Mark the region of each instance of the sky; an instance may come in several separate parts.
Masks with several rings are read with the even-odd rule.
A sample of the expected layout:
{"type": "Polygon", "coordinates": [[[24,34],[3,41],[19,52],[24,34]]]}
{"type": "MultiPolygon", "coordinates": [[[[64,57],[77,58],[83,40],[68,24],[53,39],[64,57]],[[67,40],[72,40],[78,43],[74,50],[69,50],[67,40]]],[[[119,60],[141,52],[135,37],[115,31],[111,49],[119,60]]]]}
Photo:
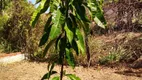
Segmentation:
{"type": "MultiPolygon", "coordinates": [[[[36,2],[36,0],[27,0],[27,1],[32,3],[33,4],[37,3],[36,2]]],[[[36,4],[35,7],[37,8],[39,4],[36,4]]]]}
{"type": "MultiPolygon", "coordinates": [[[[27,0],[28,2],[32,2],[32,4],[35,4],[36,0],[27,0]]],[[[36,4],[35,7],[37,8],[39,4],[36,4]]],[[[49,8],[46,12],[47,14],[49,12],[49,8]]]]}
{"type": "Polygon", "coordinates": [[[33,2],[31,3],[35,4],[36,0],[28,0],[28,2],[33,2]]]}

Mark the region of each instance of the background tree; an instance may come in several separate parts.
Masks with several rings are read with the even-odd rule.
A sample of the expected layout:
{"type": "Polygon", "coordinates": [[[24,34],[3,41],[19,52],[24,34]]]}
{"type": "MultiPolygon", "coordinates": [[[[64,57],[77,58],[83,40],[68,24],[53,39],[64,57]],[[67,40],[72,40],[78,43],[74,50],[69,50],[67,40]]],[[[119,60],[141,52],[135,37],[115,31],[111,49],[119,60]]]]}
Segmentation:
{"type": "MultiPolygon", "coordinates": [[[[5,3],[9,6],[5,6],[5,9],[3,9],[3,13],[4,12],[1,18],[4,19],[1,21],[2,25],[0,25],[1,29],[0,31],[1,35],[0,42],[1,40],[1,45],[5,44],[5,46],[7,49],[8,50],[3,50],[7,52],[16,51],[21,51],[25,49],[29,43],[27,43],[29,40],[30,39],[29,36],[31,36],[31,26],[29,24],[31,17],[32,14],[35,8],[33,7],[35,6],[29,3],[25,0],[5,0],[5,3]],[[5,16],[6,18],[6,20],[4,20],[5,16]]],[[[3,1],[2,3],[4,3],[3,1]]]]}

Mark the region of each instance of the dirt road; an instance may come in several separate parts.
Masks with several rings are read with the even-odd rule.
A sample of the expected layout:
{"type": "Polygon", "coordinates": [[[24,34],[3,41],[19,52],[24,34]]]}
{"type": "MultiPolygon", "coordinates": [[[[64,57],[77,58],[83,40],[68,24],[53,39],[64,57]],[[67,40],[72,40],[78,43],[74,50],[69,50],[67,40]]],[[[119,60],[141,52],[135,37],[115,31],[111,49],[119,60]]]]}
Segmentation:
{"type": "MultiPolygon", "coordinates": [[[[43,75],[47,72],[47,63],[41,63],[31,62],[24,61],[20,62],[6,65],[0,65],[0,80],[40,80],[43,75]]],[[[91,68],[87,69],[89,68],[84,68],[80,66],[81,67],[77,67],[73,70],[72,68],[68,67],[65,66],[65,69],[67,73],[70,73],[75,74],[81,78],[81,80],[142,80],[142,72],[139,72],[137,76],[135,75],[125,75],[121,74],[123,70],[124,69],[120,70],[108,68],[101,68],[97,69],[91,68]]],[[[57,66],[53,69],[56,70],[59,72],[59,68],[61,67],[57,66]]]]}

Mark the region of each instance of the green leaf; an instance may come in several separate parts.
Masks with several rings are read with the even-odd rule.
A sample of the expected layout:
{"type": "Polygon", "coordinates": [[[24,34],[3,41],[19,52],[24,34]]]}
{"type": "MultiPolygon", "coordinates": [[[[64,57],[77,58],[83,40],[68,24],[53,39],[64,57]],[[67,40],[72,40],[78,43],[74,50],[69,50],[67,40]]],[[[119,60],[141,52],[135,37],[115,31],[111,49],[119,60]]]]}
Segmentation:
{"type": "Polygon", "coordinates": [[[35,5],[36,4],[40,2],[42,1],[40,0],[36,0],[36,1],[35,5]]]}
{"type": "Polygon", "coordinates": [[[41,80],[49,79],[48,75],[50,74],[48,73],[46,73],[42,78],[41,80]]]}
{"type": "Polygon", "coordinates": [[[103,27],[101,28],[105,28],[106,24],[106,21],[104,17],[103,12],[101,5],[102,4],[98,4],[100,3],[95,0],[88,0],[88,6],[91,12],[91,15],[94,20],[98,26],[103,27]]]}
{"type": "Polygon", "coordinates": [[[74,39],[72,42],[72,47],[75,51],[78,56],[79,54],[79,52],[77,44],[74,39]]]}
{"type": "Polygon", "coordinates": [[[52,40],[47,44],[47,45],[44,50],[43,55],[43,57],[45,57],[47,53],[47,52],[52,45],[56,40],[56,39],[52,40]]]}
{"type": "Polygon", "coordinates": [[[50,12],[52,12],[56,11],[59,6],[60,0],[51,0],[50,7],[50,12]]]}
{"type": "Polygon", "coordinates": [[[53,76],[52,80],[60,80],[60,77],[58,76],[54,77],[53,76]]]}
{"type": "Polygon", "coordinates": [[[76,35],[78,40],[76,42],[78,47],[84,55],[85,51],[85,45],[84,41],[83,36],[78,28],[76,30],[76,35]]]}
{"type": "Polygon", "coordinates": [[[34,27],[36,23],[40,16],[40,14],[44,13],[48,8],[49,6],[50,0],[42,0],[40,3],[40,4],[34,13],[33,13],[31,22],[29,23],[34,27]]]}
{"type": "Polygon", "coordinates": [[[55,48],[57,52],[59,49],[59,44],[62,34],[60,34],[55,43],[55,48]]]}
{"type": "Polygon", "coordinates": [[[47,21],[44,28],[44,32],[50,32],[48,30],[50,25],[51,27],[52,25],[51,26],[52,16],[50,16],[47,21]]]}
{"type": "Polygon", "coordinates": [[[76,15],[80,17],[78,18],[86,22],[90,22],[91,21],[87,18],[86,13],[85,7],[81,5],[77,4],[75,4],[76,12],[77,12],[76,15]]]}
{"type": "Polygon", "coordinates": [[[89,35],[90,33],[90,27],[89,29],[90,23],[86,22],[84,22],[85,27],[84,25],[83,29],[84,29],[86,35],[89,35]]]}
{"type": "Polygon", "coordinates": [[[47,68],[49,72],[50,70],[51,63],[49,62],[47,68]]]}
{"type": "Polygon", "coordinates": [[[52,74],[56,74],[58,72],[56,71],[52,71],[52,74]]]}
{"type": "Polygon", "coordinates": [[[70,0],[69,5],[72,5],[74,0],[70,0]]]}
{"type": "Polygon", "coordinates": [[[55,63],[50,64],[49,62],[48,66],[48,70],[51,71],[52,71],[55,65],[55,63]]]}
{"type": "Polygon", "coordinates": [[[67,37],[70,43],[72,43],[73,37],[74,36],[73,31],[69,28],[73,26],[68,26],[71,24],[67,25],[67,23],[66,23],[64,28],[66,32],[67,37]]]}
{"type": "Polygon", "coordinates": [[[66,50],[65,48],[66,52],[65,56],[67,57],[65,57],[69,65],[73,67],[74,68],[75,67],[75,63],[73,53],[72,55],[71,49],[66,48],[66,50]]]}
{"type": "Polygon", "coordinates": [[[41,39],[39,45],[40,46],[44,45],[46,43],[48,39],[48,35],[50,35],[48,33],[44,33],[44,34],[41,39]]]}
{"type": "Polygon", "coordinates": [[[94,20],[97,24],[99,26],[103,28],[105,28],[105,26],[100,20],[98,17],[95,17],[94,20]]]}
{"type": "Polygon", "coordinates": [[[48,27],[45,33],[42,37],[40,41],[39,46],[41,46],[45,44],[48,40],[50,31],[51,31],[51,27],[52,26],[48,27]]]}
{"type": "Polygon", "coordinates": [[[76,17],[72,14],[70,12],[70,16],[72,21],[72,25],[75,27],[77,27],[76,17]]]}
{"type": "Polygon", "coordinates": [[[61,34],[61,27],[65,20],[65,18],[62,14],[59,9],[56,11],[54,11],[52,15],[53,15],[52,18],[53,25],[52,26],[50,34],[50,39],[52,40],[61,34]]]}
{"type": "Polygon", "coordinates": [[[51,75],[58,73],[56,71],[52,71],[50,75],[50,73],[46,73],[42,78],[41,80],[49,79],[51,75]]]}
{"type": "Polygon", "coordinates": [[[52,71],[55,65],[55,64],[54,62],[51,66],[50,71],[52,71]]]}
{"type": "Polygon", "coordinates": [[[79,19],[75,20],[77,21],[79,27],[82,28],[83,28],[83,29],[85,33],[85,35],[88,35],[90,32],[89,24],[91,23],[87,22],[86,22],[79,19]]]}
{"type": "Polygon", "coordinates": [[[67,77],[71,79],[69,80],[82,80],[80,78],[73,74],[66,74],[67,77]]]}

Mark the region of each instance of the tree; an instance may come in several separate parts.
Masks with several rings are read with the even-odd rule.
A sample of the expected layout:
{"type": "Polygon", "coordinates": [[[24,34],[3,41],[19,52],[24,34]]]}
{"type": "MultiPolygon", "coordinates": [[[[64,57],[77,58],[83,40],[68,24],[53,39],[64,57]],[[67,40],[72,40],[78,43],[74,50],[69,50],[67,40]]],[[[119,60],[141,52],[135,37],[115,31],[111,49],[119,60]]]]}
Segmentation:
{"type": "MultiPolygon", "coordinates": [[[[31,17],[31,16],[35,8],[34,9],[34,5],[30,4],[25,0],[5,0],[6,2],[10,1],[11,2],[7,4],[8,6],[6,7],[9,7],[4,9],[4,13],[2,17],[6,16],[7,17],[9,18],[7,19],[6,20],[4,25],[3,23],[3,26],[0,25],[2,28],[1,32],[1,36],[0,40],[5,41],[6,44],[4,52],[7,51],[5,52],[10,52],[11,50],[14,51],[21,51],[27,49],[27,45],[29,45],[29,43],[28,42],[31,37],[31,28],[33,28],[29,25],[31,17]],[[10,49],[5,49],[8,48],[10,49]]],[[[4,22],[4,21],[5,20],[1,21],[4,22]]],[[[2,19],[4,19],[3,17],[2,19]]],[[[32,47],[33,49],[33,46],[32,47]]]]}
{"type": "MultiPolygon", "coordinates": [[[[64,75],[68,76],[71,80],[79,80],[79,78],[74,75],[68,74],[63,74],[63,68],[65,59],[66,60],[70,66],[75,67],[75,64],[73,52],[74,50],[76,53],[76,55],[82,54],[83,55],[85,54],[88,48],[86,48],[87,44],[87,36],[89,33],[89,26],[91,22],[86,15],[87,12],[85,11],[88,11],[88,13],[91,17],[91,20],[94,20],[100,27],[105,28],[105,24],[106,24],[103,14],[102,7],[101,5],[103,0],[61,0],[37,0],[37,3],[41,3],[40,4],[37,9],[33,14],[31,23],[34,27],[36,23],[41,14],[49,10],[49,13],[48,13],[50,16],[45,25],[44,29],[44,33],[39,44],[39,46],[42,46],[46,44],[47,42],[47,44],[43,53],[43,57],[45,56],[47,52],[51,45],[55,44],[56,51],[59,55],[59,62],[57,63],[61,64],[61,67],[60,78],[58,77],[54,77],[53,80],[62,80],[63,76],[64,75]],[[85,44],[86,41],[86,46],[85,44]]],[[[48,68],[49,72],[43,77],[43,79],[47,78],[48,80],[50,77],[50,75],[55,73],[55,71],[52,71],[54,66],[54,63],[52,63],[48,68]]],[[[89,53],[87,53],[88,57],[88,61],[89,59],[89,53]]]]}

